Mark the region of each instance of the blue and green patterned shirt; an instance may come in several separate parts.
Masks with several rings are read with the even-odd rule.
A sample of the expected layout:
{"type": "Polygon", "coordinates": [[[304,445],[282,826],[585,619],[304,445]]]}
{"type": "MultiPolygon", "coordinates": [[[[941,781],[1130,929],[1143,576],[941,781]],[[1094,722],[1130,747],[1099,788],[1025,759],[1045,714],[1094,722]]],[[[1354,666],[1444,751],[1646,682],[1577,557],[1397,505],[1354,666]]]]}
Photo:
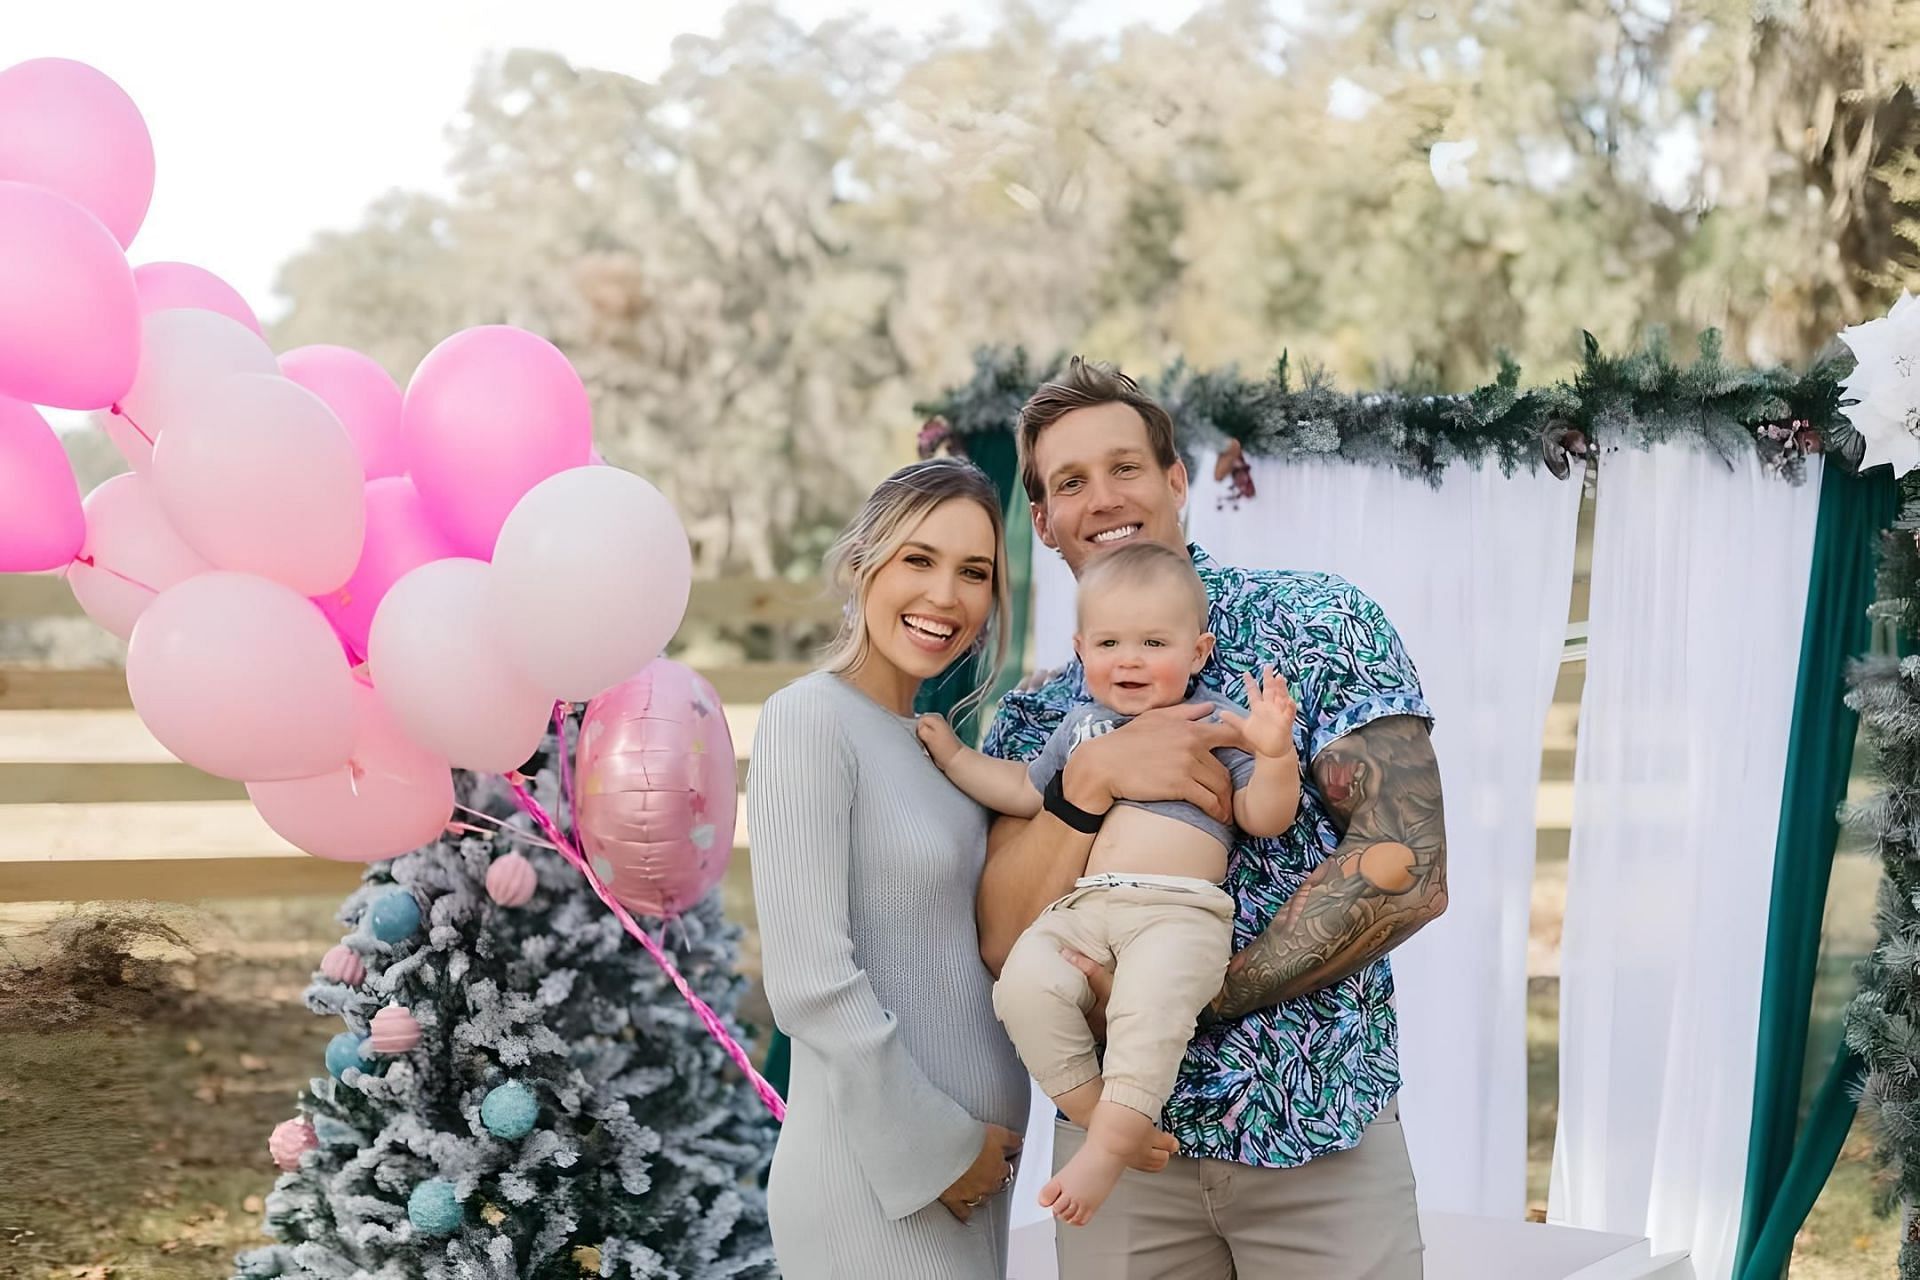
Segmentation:
{"type": "MultiPolygon", "coordinates": [[[[1162,1122],[1186,1154],[1259,1166],[1289,1167],[1353,1146],[1400,1086],[1391,968],[1384,959],[1324,989],[1198,1032],[1189,1048],[1162,1122]]],[[[1200,685],[1241,701],[1241,675],[1271,663],[1287,680],[1300,711],[1295,730],[1302,760],[1308,762],[1332,741],[1379,717],[1405,714],[1431,719],[1414,666],[1379,605],[1345,580],[1326,573],[1231,569],[1191,545],[1191,556],[1210,597],[1215,653],[1197,677],[1200,685]]],[[[1282,837],[1254,838],[1240,834],[1232,848],[1224,886],[1237,900],[1233,948],[1242,949],[1262,933],[1301,883],[1337,845],[1337,833],[1309,776],[1302,789],[1300,817],[1282,837]]],[[[1068,710],[1088,697],[1077,660],[1035,691],[1008,693],[986,737],[986,753],[1025,761],[1035,757],[1068,710]]]]}

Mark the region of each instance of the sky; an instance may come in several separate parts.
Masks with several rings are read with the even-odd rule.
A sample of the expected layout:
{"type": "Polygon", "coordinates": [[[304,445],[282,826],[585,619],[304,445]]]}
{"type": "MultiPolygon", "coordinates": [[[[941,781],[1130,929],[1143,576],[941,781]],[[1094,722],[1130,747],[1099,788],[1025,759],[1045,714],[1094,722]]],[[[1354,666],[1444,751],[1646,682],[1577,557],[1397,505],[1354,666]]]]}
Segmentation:
{"type": "MultiPolygon", "coordinates": [[[[153,204],[128,256],[133,262],[188,261],[212,271],[234,285],[265,320],[285,309],[272,290],[279,265],[323,230],[351,228],[374,200],[390,189],[446,191],[447,128],[463,104],[474,70],[488,55],[518,46],[549,48],[576,62],[650,79],[667,64],[676,35],[717,33],[723,6],[646,0],[341,0],[299,6],[250,0],[84,0],[31,4],[14,1],[0,18],[0,67],[33,57],[56,56],[87,62],[115,79],[139,105],[155,142],[157,174],[153,204]]],[[[951,17],[969,21],[985,6],[941,0],[784,0],[777,6],[806,24],[858,11],[907,32],[926,32],[951,17]]],[[[1193,14],[1200,0],[1087,0],[1068,17],[1066,27],[1090,31],[1145,22],[1170,29],[1193,14]]]]}

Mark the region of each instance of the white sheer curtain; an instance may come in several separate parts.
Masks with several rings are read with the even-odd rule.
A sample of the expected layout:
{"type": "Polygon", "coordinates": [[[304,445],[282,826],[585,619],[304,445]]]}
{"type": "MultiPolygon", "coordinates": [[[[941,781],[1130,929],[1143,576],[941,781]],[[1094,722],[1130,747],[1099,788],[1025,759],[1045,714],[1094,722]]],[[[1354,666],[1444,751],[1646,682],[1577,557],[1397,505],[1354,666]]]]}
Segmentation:
{"type": "MultiPolygon", "coordinates": [[[[1337,463],[1252,462],[1257,496],[1234,509],[1218,506],[1224,487],[1211,480],[1212,458],[1202,458],[1189,509],[1189,531],[1216,559],[1247,567],[1325,570],[1345,576],[1380,602],[1402,635],[1437,714],[1435,740],[1448,804],[1449,911],[1394,956],[1405,1082],[1401,1101],[1424,1209],[1519,1217],[1524,1210],[1526,1109],[1525,962],[1541,738],[1564,638],[1580,492],[1579,481],[1454,467],[1438,488],[1385,469],[1337,463]]],[[[1035,663],[1050,666],[1070,656],[1072,581],[1056,555],[1036,548],[1035,663]]]]}
{"type": "Polygon", "coordinates": [[[1596,516],[1588,671],[1578,742],[1575,813],[1562,962],[1559,1124],[1549,1205],[1553,1222],[1650,1237],[1655,1252],[1687,1248],[1702,1280],[1729,1275],[1741,1211],[1771,874],[1821,476],[1817,458],[1800,487],[1766,474],[1749,454],[1733,464],[1683,446],[1609,453],[1602,468],[1596,516]]]}

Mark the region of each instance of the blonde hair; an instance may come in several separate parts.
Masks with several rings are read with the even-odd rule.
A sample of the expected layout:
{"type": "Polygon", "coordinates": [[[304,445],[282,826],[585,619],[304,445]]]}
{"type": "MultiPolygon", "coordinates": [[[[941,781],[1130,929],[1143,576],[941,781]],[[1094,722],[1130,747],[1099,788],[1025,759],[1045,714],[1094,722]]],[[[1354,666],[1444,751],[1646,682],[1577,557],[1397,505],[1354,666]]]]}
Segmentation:
{"type": "Polygon", "coordinates": [[[1084,625],[1084,603],[1091,594],[1114,586],[1137,586],[1156,583],[1168,584],[1186,595],[1193,609],[1196,627],[1201,632],[1206,632],[1211,608],[1209,597],[1187,551],[1174,549],[1156,542],[1133,541],[1094,556],[1082,569],[1077,590],[1077,619],[1084,625]]]}
{"type": "Polygon", "coordinates": [[[821,668],[841,675],[860,667],[872,650],[865,619],[865,604],[872,581],[929,513],[947,501],[961,498],[976,503],[987,512],[994,533],[993,606],[972,651],[989,644],[992,657],[977,689],[953,709],[956,717],[977,706],[988,695],[1005,661],[1011,638],[1011,602],[1005,548],[1004,520],[997,495],[987,475],[969,461],[943,456],[902,467],[877,486],[829,550],[823,567],[828,581],[845,598],[840,631],[822,654],[821,668]]]}

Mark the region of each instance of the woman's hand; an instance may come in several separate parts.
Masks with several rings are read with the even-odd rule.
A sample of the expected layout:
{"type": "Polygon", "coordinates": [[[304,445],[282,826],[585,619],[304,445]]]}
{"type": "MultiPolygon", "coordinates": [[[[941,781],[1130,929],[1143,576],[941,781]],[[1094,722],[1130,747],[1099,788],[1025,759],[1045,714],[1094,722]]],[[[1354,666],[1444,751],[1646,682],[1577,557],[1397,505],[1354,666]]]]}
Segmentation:
{"type": "Polygon", "coordinates": [[[916,722],[916,732],[920,741],[935,764],[944,770],[964,747],[945,716],[937,713],[927,713],[919,716],[916,722]]]}
{"type": "Polygon", "coordinates": [[[938,1199],[962,1223],[969,1222],[972,1211],[988,1198],[1011,1188],[1014,1176],[1014,1160],[1022,1145],[1022,1136],[998,1125],[986,1123],[981,1151],[972,1164],[938,1199]]]}

